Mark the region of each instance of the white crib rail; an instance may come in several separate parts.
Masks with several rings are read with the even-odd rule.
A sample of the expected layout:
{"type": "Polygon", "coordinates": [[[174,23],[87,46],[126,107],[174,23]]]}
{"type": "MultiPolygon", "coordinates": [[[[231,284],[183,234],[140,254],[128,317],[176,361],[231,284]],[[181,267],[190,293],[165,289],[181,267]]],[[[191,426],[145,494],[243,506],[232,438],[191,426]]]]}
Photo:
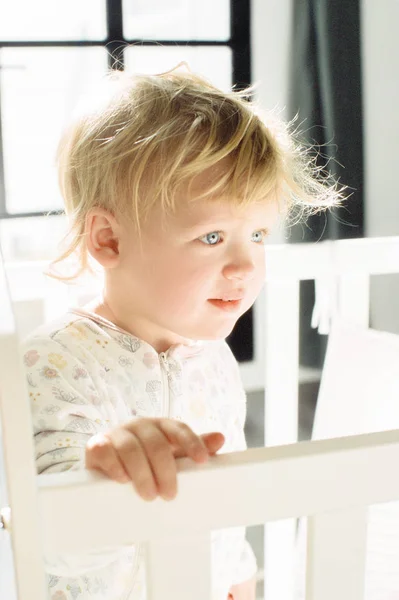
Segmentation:
{"type": "MultiPolygon", "coordinates": [[[[298,406],[298,375],[299,281],[309,279],[330,279],[335,283],[338,296],[336,300],[340,316],[365,327],[369,325],[369,276],[378,274],[399,273],[399,237],[330,241],[317,244],[284,245],[267,247],[267,280],[265,310],[265,431],[265,446],[297,442],[298,406]]],[[[344,548],[341,539],[334,536],[337,527],[326,527],[323,520],[314,519],[308,530],[308,554],[313,557],[312,577],[308,571],[307,586],[308,599],[334,597],[337,580],[348,571],[348,556],[353,557],[352,546],[358,547],[365,530],[365,512],[362,519],[354,519],[352,513],[341,514],[341,522],[346,531],[344,548]],[[326,570],[323,549],[327,552],[334,553],[336,558],[333,569],[326,570]],[[324,593],[321,597],[320,579],[317,574],[322,574],[324,593]]],[[[269,600],[291,600],[294,596],[294,579],[296,520],[290,520],[265,524],[264,563],[265,598],[269,600]]],[[[351,564],[352,574],[357,582],[357,589],[350,588],[350,600],[359,600],[363,598],[360,573],[364,572],[364,554],[357,552],[358,565],[351,564]]]]}
{"type": "MultiPolygon", "coordinates": [[[[148,542],[148,555],[154,576],[150,580],[152,591],[151,599],[198,600],[209,599],[210,529],[247,524],[251,525],[301,515],[321,514],[321,519],[331,518],[328,512],[399,499],[399,478],[387,476],[386,463],[399,461],[399,431],[387,432],[269,448],[262,448],[216,457],[206,466],[194,466],[184,459],[179,462],[179,495],[171,504],[157,499],[153,504],[144,502],[134,495],[129,485],[122,486],[86,473],[40,476],[39,492],[40,510],[45,516],[43,538],[46,550],[58,553],[80,551],[94,547],[139,541],[148,542]],[[80,512],[72,513],[70,507],[78,504],[80,512]],[[97,527],[100,517],[104,527],[97,527]],[[356,477],[356,486],[351,485],[356,477]]],[[[340,599],[354,599],[347,578],[335,581],[334,591],[340,599]]],[[[323,593],[308,597],[332,598],[324,582],[323,593]]]]}
{"type": "MultiPolygon", "coordinates": [[[[28,400],[27,388],[20,363],[19,340],[16,334],[13,313],[0,252],[0,414],[2,453],[4,459],[5,473],[0,473],[0,505],[2,524],[11,530],[12,547],[14,557],[16,586],[19,594],[18,600],[31,598],[44,599],[44,580],[41,555],[38,549],[41,545],[39,529],[37,497],[36,469],[34,459],[34,451],[32,422],[28,400]],[[8,502],[12,509],[12,527],[8,511],[4,507],[4,487],[3,475],[5,475],[8,502]]],[[[0,581],[7,576],[8,581],[13,580],[4,571],[4,565],[0,565],[0,581]]],[[[0,550],[5,548],[4,533],[0,531],[3,535],[0,550]]],[[[7,597],[12,597],[12,590],[8,591],[7,597]]]]}
{"type": "Polygon", "coordinates": [[[399,477],[387,477],[386,464],[399,464],[399,430],[383,432],[263,448],[253,448],[246,451],[215,456],[204,465],[197,465],[187,459],[178,459],[179,483],[179,494],[172,503],[158,499],[152,502],[143,501],[133,492],[130,484],[116,484],[100,474],[85,471],[38,475],[39,493],[39,509],[42,514],[44,528],[42,537],[45,551],[63,553],[86,551],[98,546],[157,540],[207,532],[212,529],[261,523],[301,515],[305,516],[399,499],[399,477]],[[76,513],[69,508],[78,505],[80,509],[76,513]],[[101,516],[102,528],[97,526],[101,516]],[[213,490],[205,495],[204,490],[213,490]]]}
{"type": "MultiPolygon", "coordinates": [[[[267,247],[267,278],[265,312],[265,445],[282,447],[258,449],[213,459],[204,467],[188,466],[183,459],[180,464],[179,496],[172,504],[157,501],[149,505],[135,497],[131,489],[82,473],[39,476],[39,503],[45,533],[43,539],[47,547],[71,544],[72,525],[62,528],[66,513],[58,512],[59,507],[79,493],[79,503],[86,518],[74,523],[74,534],[81,543],[124,543],[142,538],[149,540],[150,590],[149,600],[165,599],[165,584],[174,600],[209,598],[209,529],[233,525],[268,522],[265,534],[265,596],[270,600],[293,600],[293,564],[295,534],[293,516],[323,514],[312,519],[310,543],[317,552],[310,552],[307,598],[313,600],[336,598],[355,600],[362,598],[362,583],[352,586],[348,578],[348,565],[338,557],[327,577],[333,584],[329,591],[325,566],[320,561],[327,546],[342,554],[342,539],[338,548],[330,524],[337,518],[351,526],[348,539],[363,544],[365,521],[361,516],[364,505],[399,499],[399,487],[382,466],[399,458],[399,435],[395,432],[292,445],[297,439],[298,305],[299,280],[329,276],[337,280],[341,313],[360,323],[368,323],[368,282],[370,274],[399,273],[399,237],[267,247]],[[359,528],[354,528],[353,507],[359,507],[359,528]],[[203,489],[216,490],[210,506],[203,489]],[[112,501],[118,501],[118,513],[113,520],[112,501]],[[103,535],[96,527],[100,518],[104,522],[103,535]],[[338,517],[327,512],[344,510],[338,517]],[[174,561],[177,557],[184,561],[185,567],[174,561]],[[321,588],[319,573],[323,573],[323,592],[321,588]],[[356,472],[356,487],[350,486],[356,472]],[[229,502],[223,502],[224,493],[229,496],[229,502]],[[151,523],[158,524],[154,531],[149,527],[151,523]],[[180,578],[186,567],[187,576],[180,578]]],[[[1,377],[3,422],[7,422],[8,431],[6,465],[8,473],[14,473],[24,456],[27,466],[33,457],[25,444],[16,455],[15,441],[20,435],[19,425],[6,419],[11,413],[10,400],[28,414],[27,402],[20,385],[16,387],[3,371],[1,377]]],[[[20,600],[45,598],[37,564],[30,568],[24,552],[18,552],[17,527],[12,528],[20,600]]],[[[35,514],[35,494],[33,477],[26,479],[25,491],[32,498],[32,505],[13,504],[13,521],[20,514],[26,548],[33,548],[38,542],[35,514]]],[[[360,559],[352,570],[356,580],[361,580],[365,565],[360,552],[360,559]]]]}

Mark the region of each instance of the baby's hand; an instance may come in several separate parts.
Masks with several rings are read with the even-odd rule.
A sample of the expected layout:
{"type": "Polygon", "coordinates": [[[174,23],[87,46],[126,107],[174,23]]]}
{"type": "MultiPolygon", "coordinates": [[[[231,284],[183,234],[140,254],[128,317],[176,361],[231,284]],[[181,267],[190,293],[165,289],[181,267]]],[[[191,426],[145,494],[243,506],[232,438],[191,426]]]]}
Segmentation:
{"type": "Polygon", "coordinates": [[[249,580],[242,582],[243,583],[233,585],[230,590],[227,600],[255,600],[256,596],[256,583],[257,579],[255,575],[254,577],[249,580]]]}
{"type": "Polygon", "coordinates": [[[86,447],[86,468],[99,470],[113,480],[123,483],[131,481],[139,495],[146,500],[153,500],[159,495],[168,500],[175,498],[177,491],[177,477],[176,458],[187,456],[199,463],[207,461],[209,455],[215,454],[224,443],[224,435],[218,432],[205,434],[198,436],[185,424],[179,421],[163,418],[138,418],[104,433],[97,434],[90,439],[86,447]]]}

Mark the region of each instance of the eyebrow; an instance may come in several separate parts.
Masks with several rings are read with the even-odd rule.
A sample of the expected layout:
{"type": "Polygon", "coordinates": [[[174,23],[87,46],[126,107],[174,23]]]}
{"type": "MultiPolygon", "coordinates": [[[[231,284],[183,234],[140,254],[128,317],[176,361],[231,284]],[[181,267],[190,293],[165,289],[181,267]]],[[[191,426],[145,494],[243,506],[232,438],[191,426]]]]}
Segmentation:
{"type": "MultiPolygon", "coordinates": [[[[221,223],[217,224],[217,222],[213,221],[208,221],[204,222],[199,222],[193,225],[183,227],[185,230],[190,232],[199,229],[203,229],[208,228],[213,231],[220,230],[224,230],[226,223],[222,224],[221,223]]],[[[268,227],[256,226],[254,230],[256,231],[260,230],[264,230],[268,235],[270,231],[268,227]]]]}
{"type": "MultiPolygon", "coordinates": [[[[209,220],[205,221],[198,221],[192,224],[187,224],[189,225],[184,226],[184,228],[191,231],[196,229],[208,227],[217,227],[222,224],[219,221],[219,225],[218,225],[216,220],[209,220]]],[[[226,222],[223,224],[226,225],[226,222]]]]}

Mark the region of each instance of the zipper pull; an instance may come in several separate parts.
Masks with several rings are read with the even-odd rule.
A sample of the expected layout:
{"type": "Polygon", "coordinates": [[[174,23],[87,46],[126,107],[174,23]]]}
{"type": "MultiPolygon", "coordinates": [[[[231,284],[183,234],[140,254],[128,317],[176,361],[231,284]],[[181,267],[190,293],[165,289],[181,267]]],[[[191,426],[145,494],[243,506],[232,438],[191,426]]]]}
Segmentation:
{"type": "Polygon", "coordinates": [[[166,355],[163,351],[159,356],[162,363],[168,375],[169,375],[170,370],[168,361],[167,360],[166,355]]]}

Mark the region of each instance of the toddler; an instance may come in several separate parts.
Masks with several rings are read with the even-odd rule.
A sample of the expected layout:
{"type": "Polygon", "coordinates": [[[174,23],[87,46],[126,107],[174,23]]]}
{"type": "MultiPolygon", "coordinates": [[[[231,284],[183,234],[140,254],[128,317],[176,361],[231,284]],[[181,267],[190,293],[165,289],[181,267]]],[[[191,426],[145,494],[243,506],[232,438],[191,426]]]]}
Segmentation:
{"type": "MultiPolygon", "coordinates": [[[[70,224],[68,244],[56,264],[77,256],[76,272],[58,278],[74,279],[97,265],[105,275],[102,296],[83,308],[77,308],[35,331],[24,343],[24,359],[32,408],[38,474],[94,468],[120,483],[132,482],[136,492],[149,502],[158,496],[171,501],[177,493],[176,458],[187,456],[200,463],[214,453],[245,450],[244,428],[247,402],[236,361],[225,340],[240,316],[252,306],[262,287],[265,276],[265,239],[278,218],[297,207],[300,211],[334,205],[341,194],[327,179],[319,180],[314,164],[281,121],[261,114],[244,92],[223,93],[201,77],[178,67],[170,72],[153,76],[111,72],[65,132],[58,150],[59,180],[70,224]]],[[[143,600],[145,596],[144,563],[140,544],[127,548],[109,549],[82,556],[46,556],[50,600],[143,600]]],[[[256,563],[243,527],[215,531],[212,536],[212,600],[255,600],[256,563]]]]}

